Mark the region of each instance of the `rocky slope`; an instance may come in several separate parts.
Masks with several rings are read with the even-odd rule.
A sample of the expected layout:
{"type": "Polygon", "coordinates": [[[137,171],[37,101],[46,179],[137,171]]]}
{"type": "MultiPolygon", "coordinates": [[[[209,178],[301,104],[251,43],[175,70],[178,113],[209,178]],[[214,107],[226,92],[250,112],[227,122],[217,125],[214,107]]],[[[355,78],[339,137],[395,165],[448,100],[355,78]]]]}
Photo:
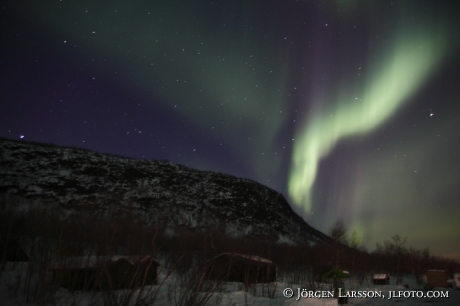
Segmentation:
{"type": "Polygon", "coordinates": [[[161,222],[171,229],[201,230],[212,227],[234,235],[264,236],[270,235],[282,241],[298,243],[308,243],[329,242],[329,237],[311,227],[295,214],[281,194],[253,181],[218,173],[197,170],[163,161],[139,160],[97,153],[80,149],[0,139],[0,195],[5,199],[2,203],[15,203],[15,209],[27,209],[31,206],[46,211],[54,211],[65,217],[66,215],[88,213],[107,216],[127,214],[145,223],[154,223],[161,222]]]}

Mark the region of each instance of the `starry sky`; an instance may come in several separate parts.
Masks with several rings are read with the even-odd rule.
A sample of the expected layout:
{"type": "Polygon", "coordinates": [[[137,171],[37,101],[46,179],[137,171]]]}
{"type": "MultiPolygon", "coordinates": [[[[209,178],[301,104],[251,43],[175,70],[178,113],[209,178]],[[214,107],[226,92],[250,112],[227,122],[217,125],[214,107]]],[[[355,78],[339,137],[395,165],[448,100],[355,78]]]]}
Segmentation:
{"type": "Polygon", "coordinates": [[[356,231],[368,249],[396,234],[408,237],[408,246],[420,249],[429,247],[432,253],[460,259],[460,91],[458,75],[460,64],[458,35],[460,8],[456,1],[368,1],[168,0],[120,1],[68,0],[14,1],[2,1],[0,9],[0,137],[78,147],[135,158],[166,160],[199,169],[221,172],[254,180],[282,193],[295,211],[311,225],[326,233],[337,219],[343,220],[350,232],[356,231]]]}

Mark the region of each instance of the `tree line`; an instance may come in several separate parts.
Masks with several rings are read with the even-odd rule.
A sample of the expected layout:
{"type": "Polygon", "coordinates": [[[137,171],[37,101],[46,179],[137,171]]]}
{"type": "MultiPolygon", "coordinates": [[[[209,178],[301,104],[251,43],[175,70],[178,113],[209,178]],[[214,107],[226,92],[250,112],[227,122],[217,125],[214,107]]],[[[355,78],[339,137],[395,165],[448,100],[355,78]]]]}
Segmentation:
{"type": "MultiPolygon", "coordinates": [[[[112,215],[109,210],[108,215],[96,217],[91,211],[82,211],[64,218],[58,213],[46,213],[32,209],[20,212],[9,208],[14,207],[19,203],[7,203],[0,201],[1,206],[0,215],[0,276],[9,269],[13,268],[6,259],[7,253],[7,244],[14,239],[29,247],[27,251],[32,253],[27,266],[16,265],[24,270],[16,271],[13,278],[9,275],[8,287],[12,296],[22,293],[32,302],[40,303],[44,305],[56,298],[57,287],[52,281],[49,271],[56,261],[73,256],[150,255],[162,263],[158,270],[163,279],[158,279],[156,287],[149,287],[145,294],[149,294],[152,304],[158,296],[159,289],[169,276],[175,274],[175,284],[169,289],[171,301],[190,301],[190,305],[203,305],[215,303],[212,297],[222,289],[222,282],[206,283],[207,290],[205,295],[200,291],[204,285],[203,279],[211,259],[222,253],[234,253],[258,256],[271,260],[276,266],[276,279],[285,283],[289,287],[296,283],[309,290],[327,290],[330,283],[322,276],[334,267],[346,270],[352,275],[352,286],[357,286],[370,281],[373,273],[389,273],[399,285],[405,276],[411,275],[421,282],[425,271],[429,269],[441,269],[451,275],[460,271],[460,263],[453,260],[432,255],[429,249],[418,250],[407,246],[407,238],[395,235],[389,240],[382,243],[377,243],[375,251],[370,252],[360,246],[359,236],[353,232],[349,238],[343,222],[339,221],[331,228],[328,234],[333,239],[333,243],[324,243],[296,245],[277,242],[278,236],[274,231],[262,237],[234,237],[215,228],[195,232],[179,227],[171,228],[162,224],[143,224],[132,217],[112,215]]],[[[124,305],[123,300],[128,302],[134,297],[133,292],[127,292],[125,297],[116,299],[112,292],[97,296],[106,298],[110,305],[124,305]]],[[[249,284],[242,284],[247,292],[258,289],[259,293],[271,298],[275,297],[274,287],[270,285],[256,287],[249,284]]]]}

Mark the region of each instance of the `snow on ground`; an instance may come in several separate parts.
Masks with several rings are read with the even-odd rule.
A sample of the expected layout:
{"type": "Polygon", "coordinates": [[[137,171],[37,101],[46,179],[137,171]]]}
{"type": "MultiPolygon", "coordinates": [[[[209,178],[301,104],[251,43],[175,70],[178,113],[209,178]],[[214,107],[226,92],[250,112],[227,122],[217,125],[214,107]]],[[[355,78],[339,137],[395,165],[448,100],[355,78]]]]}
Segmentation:
{"type": "MultiPolygon", "coordinates": [[[[198,292],[199,297],[209,297],[208,305],[218,305],[227,306],[235,305],[274,306],[278,305],[291,306],[325,306],[338,305],[336,298],[299,298],[298,294],[302,291],[302,286],[298,284],[288,284],[284,282],[279,282],[268,285],[260,284],[251,288],[247,293],[242,283],[224,283],[216,292],[198,292]],[[287,298],[282,295],[286,288],[292,288],[293,298],[287,298]]],[[[437,305],[460,305],[460,291],[453,288],[437,288],[433,290],[447,293],[448,297],[444,298],[418,298],[414,297],[408,298],[403,297],[388,299],[389,295],[395,292],[402,292],[399,294],[425,295],[428,291],[421,291],[422,287],[416,283],[415,278],[403,278],[402,286],[394,284],[394,278],[391,279],[390,285],[372,285],[370,278],[358,287],[347,279],[345,283],[346,293],[350,290],[365,292],[375,292],[385,297],[365,298],[349,298],[348,305],[407,305],[411,306],[432,304],[437,305]]],[[[145,299],[145,305],[174,306],[182,305],[184,299],[194,293],[178,286],[178,277],[174,274],[167,276],[165,270],[159,273],[159,283],[154,286],[146,286],[143,292],[136,290],[132,293],[132,301],[136,300],[139,295],[145,299]],[[156,293],[156,297],[153,302],[148,298],[156,293]]],[[[7,306],[30,305],[38,305],[34,303],[27,303],[23,288],[19,287],[14,295],[16,280],[21,276],[23,280],[28,263],[8,263],[0,278],[0,305],[7,306]]],[[[108,298],[104,293],[90,293],[82,292],[70,293],[67,289],[61,288],[57,291],[54,302],[48,305],[79,305],[83,306],[104,305],[104,298],[107,305],[127,305],[115,300],[107,304],[108,298]]],[[[109,298],[121,298],[130,295],[130,290],[120,290],[109,298]]],[[[329,284],[323,284],[322,290],[330,290],[329,284]]],[[[130,304],[135,305],[134,301],[130,304]]]]}

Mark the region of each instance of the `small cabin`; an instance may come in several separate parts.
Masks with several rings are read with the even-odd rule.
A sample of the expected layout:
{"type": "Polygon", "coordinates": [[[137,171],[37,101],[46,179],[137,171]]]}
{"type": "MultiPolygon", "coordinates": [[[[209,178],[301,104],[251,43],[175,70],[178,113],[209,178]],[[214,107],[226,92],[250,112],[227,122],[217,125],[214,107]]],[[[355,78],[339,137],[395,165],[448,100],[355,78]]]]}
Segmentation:
{"type": "Polygon", "coordinates": [[[448,287],[448,281],[447,276],[444,270],[427,270],[426,272],[427,286],[430,290],[435,287],[439,287],[444,288],[448,287]]]}
{"type": "Polygon", "coordinates": [[[390,276],[387,274],[374,274],[372,280],[373,284],[376,285],[388,285],[390,281],[390,276]]]}
{"type": "Polygon", "coordinates": [[[84,257],[70,257],[63,260],[50,269],[54,284],[72,291],[79,290],[108,290],[129,289],[146,285],[152,285],[156,284],[158,263],[150,256],[88,256],[84,257]]]}
{"type": "Polygon", "coordinates": [[[208,280],[216,280],[232,282],[241,282],[246,284],[265,283],[276,282],[276,265],[270,260],[257,256],[232,253],[222,253],[208,262],[208,266],[206,272],[206,276],[208,280]]]}

